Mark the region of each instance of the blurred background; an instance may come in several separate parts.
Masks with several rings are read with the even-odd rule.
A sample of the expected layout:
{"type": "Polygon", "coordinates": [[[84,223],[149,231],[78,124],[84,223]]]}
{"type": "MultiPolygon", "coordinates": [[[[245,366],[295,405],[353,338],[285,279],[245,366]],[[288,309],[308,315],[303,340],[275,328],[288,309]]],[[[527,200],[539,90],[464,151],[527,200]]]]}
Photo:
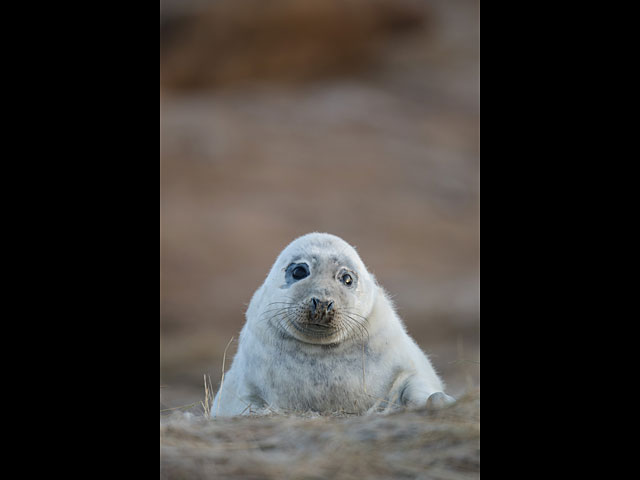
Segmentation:
{"type": "Polygon", "coordinates": [[[226,369],[230,366],[248,302],[265,277],[280,251],[297,236],[314,231],[334,233],[356,247],[368,268],[391,295],[410,333],[427,353],[455,396],[479,384],[479,0],[161,0],[160,35],[160,358],[161,410],[199,402],[204,398],[203,375],[210,375],[215,390],[219,384],[225,346],[234,337],[226,356],[226,369]]]}

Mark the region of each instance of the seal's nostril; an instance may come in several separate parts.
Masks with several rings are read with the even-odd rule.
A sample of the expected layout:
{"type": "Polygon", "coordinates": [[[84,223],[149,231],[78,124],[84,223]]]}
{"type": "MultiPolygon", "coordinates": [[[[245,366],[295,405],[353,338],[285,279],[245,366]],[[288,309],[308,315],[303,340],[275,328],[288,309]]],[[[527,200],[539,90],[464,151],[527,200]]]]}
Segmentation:
{"type": "Polygon", "coordinates": [[[318,299],[314,298],[312,298],[311,301],[311,308],[312,312],[315,312],[317,308],[319,301],[318,299]]]}
{"type": "Polygon", "coordinates": [[[333,309],[334,302],[333,301],[329,301],[326,308],[326,311],[329,312],[333,309]]]}

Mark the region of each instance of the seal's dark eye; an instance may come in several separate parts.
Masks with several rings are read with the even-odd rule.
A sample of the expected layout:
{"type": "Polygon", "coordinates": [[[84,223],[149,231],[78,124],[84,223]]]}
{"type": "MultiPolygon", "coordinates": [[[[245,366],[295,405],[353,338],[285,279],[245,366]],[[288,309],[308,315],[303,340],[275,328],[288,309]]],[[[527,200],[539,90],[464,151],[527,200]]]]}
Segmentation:
{"type": "Polygon", "coordinates": [[[292,271],[292,277],[297,280],[303,279],[309,275],[308,269],[305,266],[301,265],[297,265],[292,271]]]}
{"type": "Polygon", "coordinates": [[[342,275],[341,280],[345,285],[350,286],[353,282],[353,280],[350,274],[346,273],[342,275]]]}

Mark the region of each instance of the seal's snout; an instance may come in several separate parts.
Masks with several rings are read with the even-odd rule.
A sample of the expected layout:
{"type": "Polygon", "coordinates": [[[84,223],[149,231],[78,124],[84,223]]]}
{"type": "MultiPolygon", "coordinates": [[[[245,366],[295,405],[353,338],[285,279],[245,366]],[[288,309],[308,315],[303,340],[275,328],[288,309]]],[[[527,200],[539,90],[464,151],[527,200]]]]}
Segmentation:
{"type": "Polygon", "coordinates": [[[334,315],[334,301],[329,299],[325,300],[321,300],[315,297],[311,298],[309,306],[309,312],[310,322],[323,325],[330,322],[334,315]]]}

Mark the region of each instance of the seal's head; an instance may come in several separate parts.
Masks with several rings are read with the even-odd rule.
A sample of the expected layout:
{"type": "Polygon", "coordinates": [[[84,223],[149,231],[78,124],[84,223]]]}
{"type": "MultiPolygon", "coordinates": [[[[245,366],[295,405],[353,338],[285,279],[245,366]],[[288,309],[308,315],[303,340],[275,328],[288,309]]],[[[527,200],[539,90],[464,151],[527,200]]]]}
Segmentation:
{"type": "Polygon", "coordinates": [[[280,334],[306,343],[326,345],[340,343],[350,339],[359,339],[367,334],[367,318],[373,307],[376,285],[374,277],[369,273],[354,248],[338,237],[323,233],[311,233],[298,238],[286,247],[278,257],[265,282],[253,298],[249,308],[261,322],[266,322],[280,334]]]}

